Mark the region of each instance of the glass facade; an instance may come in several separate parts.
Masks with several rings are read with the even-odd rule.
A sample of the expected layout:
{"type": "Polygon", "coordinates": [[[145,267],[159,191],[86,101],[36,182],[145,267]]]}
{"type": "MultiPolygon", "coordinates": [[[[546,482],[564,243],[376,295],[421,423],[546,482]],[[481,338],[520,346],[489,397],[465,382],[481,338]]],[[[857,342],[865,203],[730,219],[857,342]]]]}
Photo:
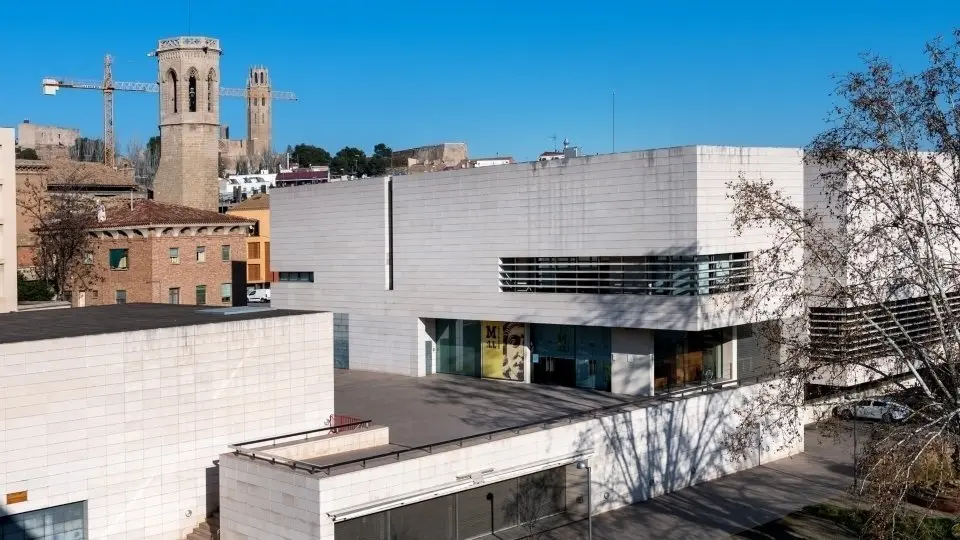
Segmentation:
{"type": "Polygon", "coordinates": [[[533,382],[538,383],[563,385],[607,391],[611,390],[611,361],[612,353],[610,328],[600,327],[533,324],[532,329],[532,338],[533,382]]]}
{"type": "Polygon", "coordinates": [[[435,321],[436,327],[437,351],[437,372],[478,377],[481,373],[481,323],[477,321],[470,321],[439,319],[435,321]]]}
{"type": "Polygon", "coordinates": [[[335,313],[333,317],[333,345],[334,367],[342,369],[349,369],[349,314],[343,313],[335,313]]]}
{"type": "Polygon", "coordinates": [[[724,344],[732,338],[729,328],[702,332],[662,331],[654,331],[654,390],[665,390],[687,386],[706,384],[726,378],[730,370],[726,366],[733,359],[725,359],[723,352],[724,344]]]}
{"type": "Polygon", "coordinates": [[[86,540],[85,505],[84,501],[13,515],[0,515],[0,540],[86,540]]]}
{"type": "Polygon", "coordinates": [[[467,540],[484,537],[518,527],[522,528],[522,534],[509,537],[523,537],[538,530],[541,521],[579,508],[567,508],[568,501],[576,506],[578,498],[567,496],[567,474],[576,475],[575,466],[571,465],[540,472],[518,478],[485,485],[455,494],[449,495],[338,523],[334,526],[336,540],[467,540]]]}

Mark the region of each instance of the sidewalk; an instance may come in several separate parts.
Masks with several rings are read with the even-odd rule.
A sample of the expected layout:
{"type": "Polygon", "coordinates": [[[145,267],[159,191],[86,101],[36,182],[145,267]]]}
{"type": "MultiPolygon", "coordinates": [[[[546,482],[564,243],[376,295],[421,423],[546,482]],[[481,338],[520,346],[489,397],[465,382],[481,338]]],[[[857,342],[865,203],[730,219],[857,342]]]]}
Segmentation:
{"type": "MultiPolygon", "coordinates": [[[[806,451],[798,455],[728,476],[715,481],[688,488],[641,503],[596,516],[593,523],[593,538],[608,540],[665,539],[719,539],[780,518],[806,506],[841,496],[852,483],[852,446],[847,440],[839,441],[825,440],[812,429],[807,429],[806,451]]],[[[586,523],[582,522],[541,535],[544,540],[581,540],[586,538],[586,523]]]]}

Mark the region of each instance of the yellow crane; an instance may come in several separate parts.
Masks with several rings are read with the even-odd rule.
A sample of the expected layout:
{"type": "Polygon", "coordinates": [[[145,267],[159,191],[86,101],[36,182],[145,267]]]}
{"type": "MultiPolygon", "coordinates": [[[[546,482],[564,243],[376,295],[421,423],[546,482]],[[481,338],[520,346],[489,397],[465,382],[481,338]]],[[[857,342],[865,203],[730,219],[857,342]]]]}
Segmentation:
{"type": "MultiPolygon", "coordinates": [[[[104,150],[104,163],[112,167],[116,167],[115,148],[114,115],[114,91],[121,91],[159,93],[159,83],[114,81],[112,73],[112,58],[108,53],[104,60],[104,75],[102,80],[48,77],[42,79],[42,87],[44,95],[55,95],[59,89],[74,89],[99,90],[103,92],[104,150]]],[[[241,88],[225,88],[221,87],[218,94],[222,97],[247,98],[247,89],[241,88]]],[[[283,91],[271,91],[271,99],[278,100],[297,101],[294,92],[283,91]]]]}

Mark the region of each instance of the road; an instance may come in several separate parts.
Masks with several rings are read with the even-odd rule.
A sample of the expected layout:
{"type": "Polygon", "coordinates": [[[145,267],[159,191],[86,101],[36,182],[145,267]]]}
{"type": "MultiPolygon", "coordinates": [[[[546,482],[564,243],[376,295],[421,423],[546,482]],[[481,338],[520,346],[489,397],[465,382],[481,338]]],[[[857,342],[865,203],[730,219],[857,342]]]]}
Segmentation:
{"type": "MultiPolygon", "coordinates": [[[[854,422],[840,424],[838,433],[825,437],[817,427],[807,427],[805,452],[797,455],[620,509],[594,517],[594,538],[610,540],[663,539],[691,540],[724,538],[780,518],[807,506],[841,496],[853,483],[854,422]]],[[[578,523],[543,535],[544,540],[581,540],[586,537],[585,523],[578,523]]],[[[860,421],[856,423],[857,439],[870,436],[874,424],[860,421]]]]}

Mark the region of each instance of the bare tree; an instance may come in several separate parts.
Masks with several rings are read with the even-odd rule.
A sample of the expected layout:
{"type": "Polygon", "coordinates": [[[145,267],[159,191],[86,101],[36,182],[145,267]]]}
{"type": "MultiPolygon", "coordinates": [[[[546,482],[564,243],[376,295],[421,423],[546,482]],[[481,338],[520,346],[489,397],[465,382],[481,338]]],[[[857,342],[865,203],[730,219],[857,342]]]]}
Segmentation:
{"type": "Polygon", "coordinates": [[[130,162],[134,169],[134,177],[137,184],[146,187],[152,187],[154,178],[159,164],[159,160],[160,156],[156,154],[150,146],[141,143],[139,139],[134,138],[128,142],[125,156],[130,162]]]}
{"type": "Polygon", "coordinates": [[[740,427],[727,443],[744,454],[755,448],[755,435],[763,424],[802,436],[798,420],[804,397],[804,383],[843,380],[854,384],[883,379],[891,381],[910,408],[908,422],[883,428],[866,445],[857,471],[864,481],[856,489],[873,504],[872,535],[890,536],[908,497],[919,492],[941,495],[957,492],[960,468],[960,272],[960,31],[948,43],[940,40],[927,44],[928,65],[918,73],[899,72],[883,58],[866,57],[865,69],[840,79],[838,89],[839,104],[832,112],[832,125],[809,145],[805,154],[808,183],[802,201],[793,199],[768,180],[739,179],[728,186],[735,204],[734,221],[737,230],[764,229],[774,237],[773,248],[754,254],[755,285],[741,300],[755,321],[783,321],[758,327],[777,351],[779,383],[774,393],[739,410],[740,427]]]}
{"type": "Polygon", "coordinates": [[[80,164],[70,163],[52,173],[45,181],[30,180],[26,182],[18,196],[18,204],[34,236],[33,262],[36,278],[51,285],[54,292],[54,299],[63,299],[67,292],[76,288],[83,289],[99,278],[93,273],[92,254],[92,238],[88,231],[96,222],[96,201],[84,192],[89,174],[80,164]]]}

